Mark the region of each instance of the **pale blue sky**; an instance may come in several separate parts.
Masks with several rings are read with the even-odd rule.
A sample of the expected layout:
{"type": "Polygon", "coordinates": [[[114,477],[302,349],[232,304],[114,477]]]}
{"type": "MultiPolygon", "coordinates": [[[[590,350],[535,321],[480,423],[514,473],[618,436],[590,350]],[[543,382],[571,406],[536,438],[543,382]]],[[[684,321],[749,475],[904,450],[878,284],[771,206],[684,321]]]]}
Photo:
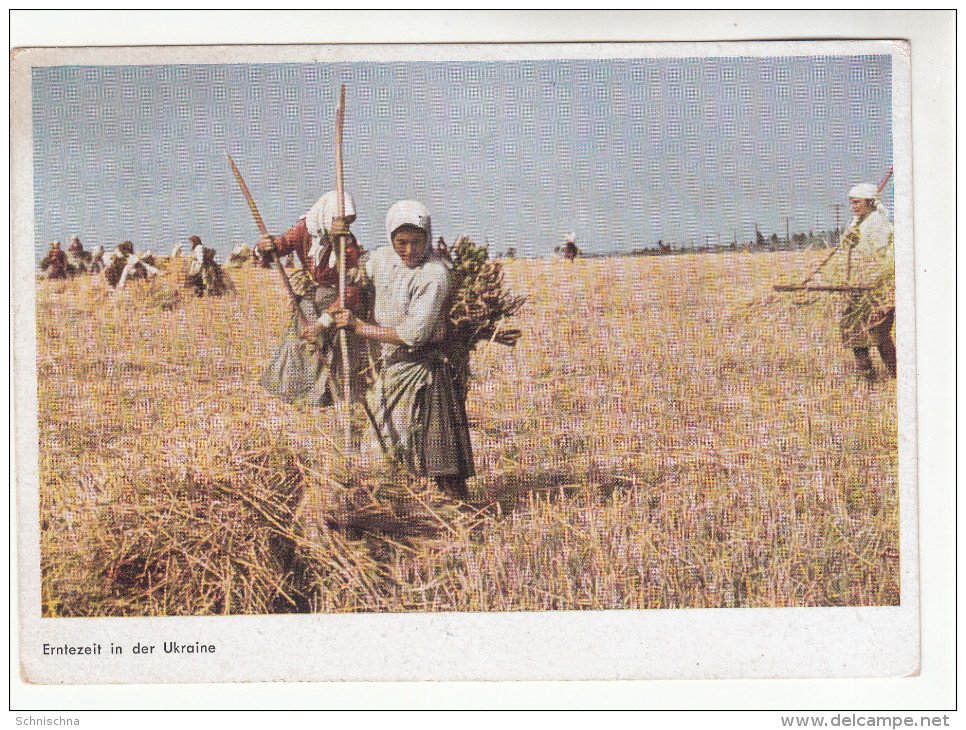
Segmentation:
{"type": "MultiPolygon", "coordinates": [[[[361,213],[353,231],[368,250],[384,243],[383,223],[388,206],[400,198],[418,198],[431,209],[435,235],[488,240],[496,253],[511,245],[524,255],[548,254],[572,229],[585,252],[608,253],[653,246],[658,239],[682,245],[712,239],[750,241],[756,221],[766,235],[785,231],[785,216],[791,216],[791,231],[835,227],[834,203],[846,204],[846,190],[857,181],[878,183],[892,162],[891,57],[885,55],[849,57],[625,59],[491,62],[439,62],[53,67],[33,69],[33,107],[36,252],[41,255],[51,240],[79,234],[88,248],[101,244],[110,249],[125,238],[161,254],[194,233],[225,255],[234,244],[258,239],[254,224],[223,155],[228,150],[241,169],[271,232],[283,232],[325,191],[334,187],[334,114],[340,83],[347,83],[346,180],[361,213]]],[[[891,185],[882,198],[891,208],[891,185]]]]}

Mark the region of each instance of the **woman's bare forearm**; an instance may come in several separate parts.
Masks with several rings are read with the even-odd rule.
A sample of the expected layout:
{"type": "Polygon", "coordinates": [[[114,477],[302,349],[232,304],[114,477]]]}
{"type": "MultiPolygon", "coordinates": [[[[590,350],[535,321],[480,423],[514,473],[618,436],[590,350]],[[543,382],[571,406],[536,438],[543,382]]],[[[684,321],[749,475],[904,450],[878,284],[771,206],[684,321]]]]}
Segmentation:
{"type": "Polygon", "coordinates": [[[367,339],[395,345],[402,345],[406,344],[399,336],[394,328],[380,326],[366,322],[356,317],[350,310],[333,308],[329,311],[337,327],[346,328],[367,339]]]}
{"type": "Polygon", "coordinates": [[[395,345],[405,345],[393,327],[384,327],[368,323],[353,317],[354,331],[359,335],[368,339],[395,345]]]}

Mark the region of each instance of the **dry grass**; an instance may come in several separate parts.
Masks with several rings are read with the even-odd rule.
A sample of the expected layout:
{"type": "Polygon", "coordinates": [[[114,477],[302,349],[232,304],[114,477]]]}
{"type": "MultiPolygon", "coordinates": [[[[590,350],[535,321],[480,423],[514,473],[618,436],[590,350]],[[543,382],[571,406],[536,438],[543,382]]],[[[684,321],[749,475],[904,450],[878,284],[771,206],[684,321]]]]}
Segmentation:
{"type": "Polygon", "coordinates": [[[470,483],[481,508],[456,507],[407,475],[349,470],[337,450],[336,414],[286,406],[261,391],[256,379],[285,323],[286,304],[271,271],[246,268],[233,273],[239,296],[219,299],[183,298],[171,309],[86,279],[38,285],[40,484],[43,611],[48,616],[213,614],[294,611],[393,611],[770,606],[894,605],[899,599],[896,398],[892,380],[868,387],[852,374],[848,353],[838,345],[835,298],[817,298],[807,305],[771,291],[771,283],[807,270],[822,254],[784,252],[542,262],[521,260],[504,263],[508,284],[527,298],[517,348],[487,346],[476,352],[468,408],[479,476],[470,483]]]}

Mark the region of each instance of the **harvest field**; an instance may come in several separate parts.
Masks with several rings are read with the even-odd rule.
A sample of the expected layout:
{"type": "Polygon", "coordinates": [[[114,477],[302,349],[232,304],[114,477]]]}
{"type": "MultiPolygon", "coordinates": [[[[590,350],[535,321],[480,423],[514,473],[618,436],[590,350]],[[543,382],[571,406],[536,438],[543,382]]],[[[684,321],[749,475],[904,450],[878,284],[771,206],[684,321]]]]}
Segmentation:
{"type": "Polygon", "coordinates": [[[475,353],[468,407],[476,464],[472,506],[457,506],[406,475],[362,471],[339,456],[335,414],[285,405],[265,393],[256,381],[286,322],[287,304],[273,271],[231,270],[238,297],[172,301],[173,278],[155,285],[146,302],[144,285],[117,293],[95,278],[37,283],[42,601],[44,616],[257,614],[271,612],[427,611],[895,605],[899,604],[896,382],[884,377],[871,387],[858,378],[837,334],[838,298],[774,293],[771,284],[798,278],[821,259],[822,252],[733,253],[576,260],[515,260],[505,262],[506,284],[528,299],[515,324],[524,331],[515,349],[494,344],[475,353]]]}

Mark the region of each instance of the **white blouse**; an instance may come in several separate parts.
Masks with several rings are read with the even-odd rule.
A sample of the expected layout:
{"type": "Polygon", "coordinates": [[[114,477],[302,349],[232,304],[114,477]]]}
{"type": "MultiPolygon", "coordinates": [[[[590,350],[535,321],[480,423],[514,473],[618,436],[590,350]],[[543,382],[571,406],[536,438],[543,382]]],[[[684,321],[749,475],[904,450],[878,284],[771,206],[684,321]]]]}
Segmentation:
{"type": "MultiPolygon", "coordinates": [[[[447,314],[444,310],[451,288],[451,276],[448,264],[431,252],[422,264],[412,269],[408,268],[391,246],[384,246],[377,249],[365,263],[365,271],[375,285],[375,322],[380,326],[393,328],[406,345],[413,347],[442,341],[445,336],[447,314]]],[[[384,352],[393,350],[394,346],[384,347],[384,352]]]]}

